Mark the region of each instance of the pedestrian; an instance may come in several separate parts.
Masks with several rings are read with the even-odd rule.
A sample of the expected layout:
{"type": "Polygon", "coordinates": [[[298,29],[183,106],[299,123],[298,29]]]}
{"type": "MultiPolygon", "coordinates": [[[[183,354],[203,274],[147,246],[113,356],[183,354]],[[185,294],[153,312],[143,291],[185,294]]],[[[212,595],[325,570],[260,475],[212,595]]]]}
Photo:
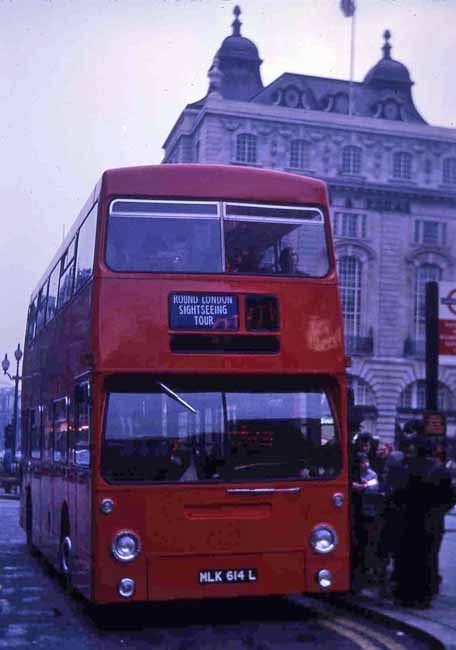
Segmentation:
{"type": "Polygon", "coordinates": [[[442,502],[447,496],[441,488],[441,483],[432,454],[432,444],[421,436],[416,442],[417,457],[410,461],[404,486],[396,490],[396,502],[400,505],[404,523],[398,556],[396,572],[397,582],[394,594],[397,603],[403,606],[422,608],[429,608],[435,587],[434,583],[436,534],[435,519],[436,509],[442,506],[442,502]]]}
{"type": "Polygon", "coordinates": [[[358,451],[353,469],[352,480],[352,530],[353,550],[352,563],[353,571],[352,582],[355,590],[363,587],[373,576],[375,559],[377,555],[376,550],[378,540],[376,527],[374,523],[378,515],[378,491],[379,487],[377,475],[371,468],[367,454],[358,451]]]}
{"type": "Polygon", "coordinates": [[[394,591],[397,578],[398,555],[400,551],[404,524],[403,504],[400,498],[406,484],[408,467],[415,455],[415,447],[412,442],[406,441],[401,444],[401,449],[392,450],[386,461],[382,481],[384,496],[384,510],[383,514],[384,524],[380,546],[380,551],[386,568],[391,560],[392,568],[388,586],[388,576],[384,575],[380,585],[380,589],[384,595],[389,595],[390,591],[394,591]]]}
{"type": "Polygon", "coordinates": [[[435,461],[435,467],[431,473],[431,477],[437,494],[436,499],[436,505],[431,509],[428,522],[432,535],[431,558],[431,585],[432,595],[438,594],[442,580],[439,570],[439,555],[445,529],[445,514],[452,508],[456,501],[456,496],[450,472],[446,466],[446,451],[444,445],[438,443],[434,445],[433,454],[435,461]]]}

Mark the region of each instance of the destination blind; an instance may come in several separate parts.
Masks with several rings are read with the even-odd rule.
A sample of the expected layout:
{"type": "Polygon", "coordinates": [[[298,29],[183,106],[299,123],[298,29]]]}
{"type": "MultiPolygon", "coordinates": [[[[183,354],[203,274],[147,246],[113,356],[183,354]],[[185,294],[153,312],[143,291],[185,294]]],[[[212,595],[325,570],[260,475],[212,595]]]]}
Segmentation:
{"type": "Polygon", "coordinates": [[[200,330],[237,330],[239,326],[239,304],[237,295],[213,293],[175,293],[169,295],[169,317],[171,329],[200,330]]]}

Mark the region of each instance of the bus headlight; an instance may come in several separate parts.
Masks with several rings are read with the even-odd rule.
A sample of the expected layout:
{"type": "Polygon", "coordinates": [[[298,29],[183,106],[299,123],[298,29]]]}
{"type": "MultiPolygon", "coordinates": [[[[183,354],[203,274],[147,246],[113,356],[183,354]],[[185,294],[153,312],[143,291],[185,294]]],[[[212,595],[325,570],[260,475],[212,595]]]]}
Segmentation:
{"type": "Polygon", "coordinates": [[[329,525],[326,524],[317,526],[312,532],[310,542],[312,549],[319,554],[326,554],[332,552],[335,548],[337,544],[337,536],[335,530],[329,525]]]}
{"type": "Polygon", "coordinates": [[[140,549],[140,542],[137,536],[133,533],[129,531],[123,531],[118,533],[114,539],[112,545],[112,553],[116,559],[122,562],[131,562],[139,555],[140,549]]]}

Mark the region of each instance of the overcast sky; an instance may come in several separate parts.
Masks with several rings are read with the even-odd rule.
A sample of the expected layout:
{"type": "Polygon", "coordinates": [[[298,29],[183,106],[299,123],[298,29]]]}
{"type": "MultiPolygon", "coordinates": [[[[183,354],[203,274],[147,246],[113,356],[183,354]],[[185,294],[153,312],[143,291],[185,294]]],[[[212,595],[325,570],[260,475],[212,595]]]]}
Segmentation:
{"type": "MultiPolygon", "coordinates": [[[[0,0],[0,176],[2,209],[0,243],[0,355],[12,355],[19,340],[23,346],[26,312],[30,295],[62,239],[62,231],[69,228],[104,168],[161,162],[163,143],[184,105],[205,95],[208,83],[207,70],[224,37],[230,34],[234,3],[217,0],[0,0]]],[[[456,128],[456,85],[454,77],[456,0],[357,0],[355,80],[360,81],[381,56],[382,34],[387,27],[392,33],[392,56],[410,69],[416,106],[428,123],[456,128]]],[[[341,15],[339,0],[242,0],[242,34],[256,42],[263,62],[261,70],[265,86],[286,71],[348,79],[349,67],[350,20],[341,15]]]]}

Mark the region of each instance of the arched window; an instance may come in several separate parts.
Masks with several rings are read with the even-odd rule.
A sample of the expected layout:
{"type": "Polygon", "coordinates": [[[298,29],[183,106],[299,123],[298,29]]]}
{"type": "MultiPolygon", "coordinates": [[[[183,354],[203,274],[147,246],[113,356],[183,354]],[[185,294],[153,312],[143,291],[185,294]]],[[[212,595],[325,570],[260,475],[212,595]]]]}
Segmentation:
{"type": "Polygon", "coordinates": [[[309,163],[309,151],[308,146],[306,141],[302,140],[292,140],[290,148],[290,163],[289,161],[290,168],[303,169],[307,168],[309,163]]]}
{"type": "Polygon", "coordinates": [[[360,377],[349,375],[347,378],[349,388],[352,388],[354,396],[354,401],[356,406],[375,407],[376,405],[376,400],[374,392],[368,383],[360,377]]]}
{"type": "Polygon", "coordinates": [[[343,173],[359,174],[361,171],[362,151],[360,147],[350,145],[343,148],[342,155],[342,169],[343,173]]]}
{"type": "MultiPolygon", "coordinates": [[[[399,402],[399,407],[412,410],[424,410],[426,407],[426,384],[425,380],[419,380],[410,384],[402,391],[399,402]]],[[[447,411],[454,410],[455,406],[455,402],[453,394],[446,384],[439,382],[438,385],[438,411],[447,411]]]]}
{"type": "Polygon", "coordinates": [[[443,160],[442,179],[443,183],[447,184],[456,185],[456,158],[447,158],[443,160]]]}
{"type": "Polygon", "coordinates": [[[410,153],[404,152],[396,152],[393,157],[393,174],[394,178],[403,179],[411,179],[412,173],[412,157],[410,153]]]}
{"type": "Polygon", "coordinates": [[[345,329],[346,336],[360,336],[360,331],[361,310],[362,288],[362,263],[356,256],[342,256],[337,263],[341,298],[345,329]]]}
{"type": "Polygon", "coordinates": [[[238,135],[236,141],[236,161],[246,163],[257,163],[257,137],[252,134],[243,133],[238,135]]]}
{"type": "Polygon", "coordinates": [[[427,282],[434,281],[439,281],[441,278],[441,268],[435,264],[425,263],[417,267],[415,279],[415,301],[414,314],[415,336],[416,339],[423,339],[425,336],[425,323],[426,321],[425,306],[426,286],[427,282]]]}

